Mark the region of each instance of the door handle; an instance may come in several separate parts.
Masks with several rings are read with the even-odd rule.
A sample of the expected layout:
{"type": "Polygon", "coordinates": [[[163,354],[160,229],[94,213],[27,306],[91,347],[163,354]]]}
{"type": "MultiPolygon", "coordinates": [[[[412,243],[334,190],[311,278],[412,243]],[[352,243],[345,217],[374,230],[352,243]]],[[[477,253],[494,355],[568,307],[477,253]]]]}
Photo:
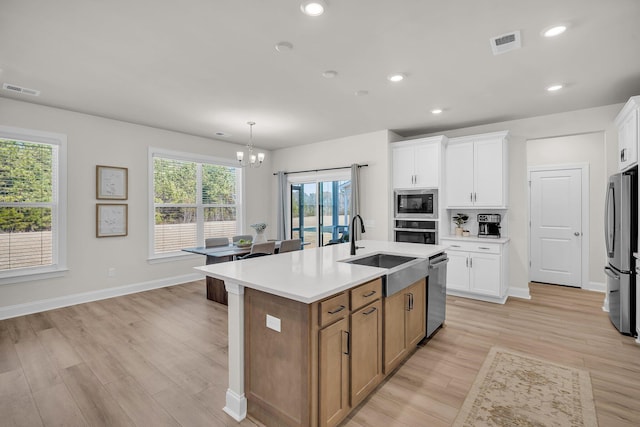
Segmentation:
{"type": "Polygon", "coordinates": [[[371,307],[370,309],[365,312],[363,312],[363,315],[369,315],[376,311],[378,309],[375,307],[371,307]]]}
{"type": "Polygon", "coordinates": [[[579,236],[582,234],[579,232],[574,232],[574,236],[578,237],[579,236]]]}
{"type": "Polygon", "coordinates": [[[346,348],[346,351],[343,351],[343,354],[348,355],[350,354],[350,333],[347,331],[343,331],[343,348],[346,348]]]}

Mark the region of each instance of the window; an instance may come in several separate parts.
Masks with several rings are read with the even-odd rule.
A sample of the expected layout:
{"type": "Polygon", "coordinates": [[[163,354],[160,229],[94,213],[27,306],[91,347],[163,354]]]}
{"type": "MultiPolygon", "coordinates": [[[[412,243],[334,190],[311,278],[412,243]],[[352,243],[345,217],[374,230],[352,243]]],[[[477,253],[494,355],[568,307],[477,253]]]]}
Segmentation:
{"type": "Polygon", "coordinates": [[[205,239],[213,237],[232,237],[240,232],[241,207],[240,198],[241,169],[235,167],[227,161],[186,154],[155,150],[151,150],[152,190],[153,197],[150,223],[152,227],[151,257],[156,258],[177,255],[182,248],[200,246],[204,246],[205,239]]]}
{"type": "Polygon", "coordinates": [[[0,283],[15,282],[17,277],[30,281],[32,275],[58,273],[66,269],[66,196],[66,137],[61,135],[0,126],[0,283]]]}
{"type": "Polygon", "coordinates": [[[308,245],[307,248],[322,246],[330,242],[348,242],[349,230],[349,213],[351,189],[349,175],[343,176],[319,176],[313,177],[298,177],[290,178],[290,193],[291,219],[290,232],[291,238],[299,238],[308,245]]]}

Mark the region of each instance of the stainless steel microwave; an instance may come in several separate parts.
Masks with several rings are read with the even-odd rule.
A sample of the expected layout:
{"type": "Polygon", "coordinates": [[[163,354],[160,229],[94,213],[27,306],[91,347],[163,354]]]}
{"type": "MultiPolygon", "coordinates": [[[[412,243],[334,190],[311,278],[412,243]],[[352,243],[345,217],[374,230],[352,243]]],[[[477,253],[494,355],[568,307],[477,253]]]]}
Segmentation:
{"type": "Polygon", "coordinates": [[[436,219],[438,215],[438,191],[434,189],[424,190],[396,190],[394,193],[394,214],[395,218],[423,218],[436,219]]]}

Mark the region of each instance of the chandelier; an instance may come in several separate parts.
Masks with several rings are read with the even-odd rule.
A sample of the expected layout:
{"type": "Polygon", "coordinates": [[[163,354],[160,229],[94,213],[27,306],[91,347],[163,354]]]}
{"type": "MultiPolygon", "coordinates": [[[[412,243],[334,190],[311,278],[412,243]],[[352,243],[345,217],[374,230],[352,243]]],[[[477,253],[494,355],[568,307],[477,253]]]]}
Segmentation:
{"type": "Polygon", "coordinates": [[[248,145],[247,143],[248,157],[245,161],[245,155],[244,151],[239,151],[236,153],[238,161],[241,167],[249,166],[253,168],[259,168],[262,164],[265,158],[265,154],[261,152],[256,155],[253,151],[253,144],[252,129],[255,124],[255,122],[250,121],[246,123],[250,126],[250,140],[248,145]]]}

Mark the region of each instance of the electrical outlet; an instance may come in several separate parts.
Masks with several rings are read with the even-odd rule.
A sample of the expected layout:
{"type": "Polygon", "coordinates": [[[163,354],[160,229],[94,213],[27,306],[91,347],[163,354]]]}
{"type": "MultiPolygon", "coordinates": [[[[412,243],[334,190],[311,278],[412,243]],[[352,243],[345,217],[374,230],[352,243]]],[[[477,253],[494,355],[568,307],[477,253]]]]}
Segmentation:
{"type": "Polygon", "coordinates": [[[116,275],[116,271],[115,267],[109,267],[107,273],[107,277],[115,277],[116,275]]]}
{"type": "Polygon", "coordinates": [[[281,319],[278,318],[267,314],[266,317],[266,324],[267,328],[269,328],[278,332],[281,332],[281,319]]]}

